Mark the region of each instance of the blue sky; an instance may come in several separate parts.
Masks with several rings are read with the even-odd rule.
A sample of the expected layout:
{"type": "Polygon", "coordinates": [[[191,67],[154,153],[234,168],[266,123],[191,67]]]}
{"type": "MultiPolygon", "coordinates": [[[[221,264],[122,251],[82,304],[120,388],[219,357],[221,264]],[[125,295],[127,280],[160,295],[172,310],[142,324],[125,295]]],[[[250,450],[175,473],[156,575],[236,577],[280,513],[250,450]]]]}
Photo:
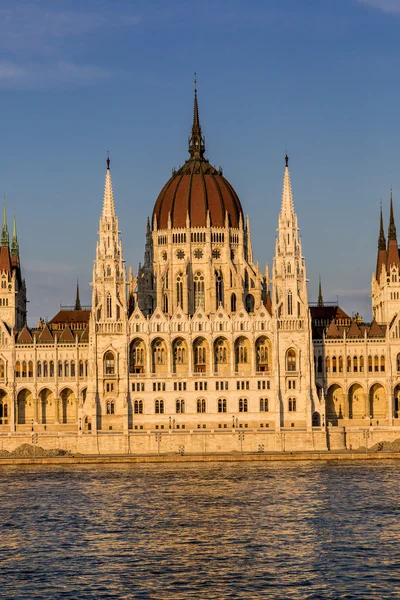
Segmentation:
{"type": "Polygon", "coordinates": [[[22,262],[28,286],[30,324],[54,315],[61,303],[73,303],[76,277],[80,280],[82,301],[90,303],[92,267],[103,193],[106,152],[110,151],[114,191],[127,264],[136,267],[143,256],[146,216],[150,215],[159,191],[170,175],[187,157],[187,140],[191,124],[193,72],[197,71],[201,121],[210,161],[219,166],[235,188],[250,219],[255,257],[262,267],[271,262],[280,203],[285,151],[289,153],[293,189],[308,269],[310,300],[316,300],[319,273],[326,301],[338,299],[348,313],[356,311],[370,319],[370,279],[375,266],[380,198],[387,227],[389,191],[392,187],[400,233],[399,113],[400,107],[400,0],[161,0],[34,1],[13,3],[0,0],[0,191],[6,194],[10,221],[16,209],[22,262]]]}

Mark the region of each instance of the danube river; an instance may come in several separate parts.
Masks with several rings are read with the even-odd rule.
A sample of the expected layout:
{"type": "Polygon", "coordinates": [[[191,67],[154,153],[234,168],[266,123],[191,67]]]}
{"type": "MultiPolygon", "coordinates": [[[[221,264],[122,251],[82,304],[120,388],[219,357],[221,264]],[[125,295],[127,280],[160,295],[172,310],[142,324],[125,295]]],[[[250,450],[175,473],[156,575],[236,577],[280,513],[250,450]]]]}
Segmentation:
{"type": "Polygon", "coordinates": [[[171,599],[239,599],[400,598],[400,463],[379,461],[358,463],[235,463],[141,465],[0,467],[0,504],[1,526],[0,563],[0,597],[7,599],[100,599],[104,598],[171,599]]]}

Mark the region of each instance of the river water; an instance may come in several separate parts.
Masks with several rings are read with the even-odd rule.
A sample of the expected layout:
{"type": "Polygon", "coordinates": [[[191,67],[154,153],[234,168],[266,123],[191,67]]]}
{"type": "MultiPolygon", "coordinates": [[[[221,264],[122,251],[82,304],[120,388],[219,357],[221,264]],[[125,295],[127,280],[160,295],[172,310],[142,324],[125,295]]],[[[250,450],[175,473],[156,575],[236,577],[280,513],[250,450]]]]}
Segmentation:
{"type": "Polygon", "coordinates": [[[400,598],[400,463],[389,462],[331,463],[235,463],[140,465],[0,466],[0,599],[71,599],[134,598],[141,599],[238,599],[400,598]]]}

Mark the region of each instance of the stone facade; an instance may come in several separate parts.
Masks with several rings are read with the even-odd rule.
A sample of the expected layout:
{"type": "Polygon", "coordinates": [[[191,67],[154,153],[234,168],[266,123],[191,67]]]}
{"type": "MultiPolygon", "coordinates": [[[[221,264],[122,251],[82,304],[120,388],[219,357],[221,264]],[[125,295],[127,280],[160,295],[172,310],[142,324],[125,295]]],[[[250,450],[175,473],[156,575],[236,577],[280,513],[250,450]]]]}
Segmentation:
{"type": "Polygon", "coordinates": [[[164,187],[147,225],[144,261],[135,277],[131,268],[127,276],[114,200],[109,159],[93,274],[91,308],[81,308],[78,289],[75,307],[61,310],[51,321],[29,329],[26,323],[26,290],[19,263],[19,250],[15,225],[10,248],[5,214],[0,251],[0,435],[8,435],[12,447],[33,431],[50,441],[62,437],[70,450],[97,453],[101,444],[106,452],[157,452],[161,436],[170,451],[204,452],[204,444],[214,451],[238,451],[238,441],[253,451],[344,449],[347,436],[357,446],[367,439],[364,430],[374,431],[373,440],[395,438],[399,430],[400,362],[400,330],[398,320],[399,255],[394,252],[395,229],[392,204],[387,248],[381,220],[377,267],[372,284],[374,320],[370,325],[349,317],[339,307],[324,304],[321,292],[318,306],[309,306],[306,271],[286,156],[281,206],[272,268],[261,272],[253,257],[249,218],[244,218],[240,202],[228,181],[204,158],[205,144],[201,133],[196,91],[188,160],[164,187]]]}

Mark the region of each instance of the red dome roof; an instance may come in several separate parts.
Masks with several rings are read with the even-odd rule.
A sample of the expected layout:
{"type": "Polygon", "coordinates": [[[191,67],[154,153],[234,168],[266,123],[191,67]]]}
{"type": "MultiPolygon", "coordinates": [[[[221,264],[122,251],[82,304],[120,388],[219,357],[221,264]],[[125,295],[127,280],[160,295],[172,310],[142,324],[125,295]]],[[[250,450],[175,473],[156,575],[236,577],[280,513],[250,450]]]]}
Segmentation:
{"type": "Polygon", "coordinates": [[[243,220],[243,213],[240,201],[232,186],[223,176],[221,171],[214,168],[204,156],[205,148],[205,142],[201,132],[198,109],[197,92],[195,87],[194,102],[194,111],[192,133],[189,143],[189,149],[190,157],[165,185],[161,191],[154,206],[152,222],[153,228],[156,217],[157,229],[167,229],[169,214],[172,228],[185,228],[189,216],[190,227],[207,227],[207,211],[209,214],[211,227],[224,227],[227,212],[229,227],[239,228],[240,215],[243,220]]]}
{"type": "Polygon", "coordinates": [[[239,198],[230,184],[223,176],[221,172],[212,167],[204,158],[200,160],[189,160],[166,184],[161,191],[156,202],[153,213],[153,223],[156,216],[158,229],[166,229],[168,225],[168,215],[170,214],[172,228],[185,228],[188,215],[191,227],[206,227],[207,211],[209,212],[211,227],[224,227],[227,212],[230,227],[238,228],[240,217],[243,213],[239,198]]]}

